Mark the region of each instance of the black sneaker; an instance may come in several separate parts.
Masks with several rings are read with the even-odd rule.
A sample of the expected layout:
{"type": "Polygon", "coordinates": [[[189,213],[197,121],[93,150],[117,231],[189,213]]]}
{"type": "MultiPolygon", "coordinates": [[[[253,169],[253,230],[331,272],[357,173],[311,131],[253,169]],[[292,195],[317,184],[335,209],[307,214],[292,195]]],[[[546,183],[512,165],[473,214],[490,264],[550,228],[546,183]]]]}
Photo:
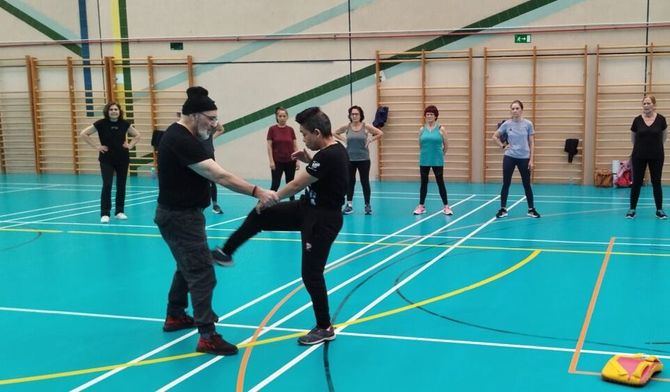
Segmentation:
{"type": "Polygon", "coordinates": [[[223,355],[227,356],[234,355],[238,353],[238,348],[234,345],[226,341],[217,333],[212,333],[209,338],[205,338],[201,335],[197,345],[196,351],[206,353],[217,355],[223,355]]]}
{"type": "Polygon", "coordinates": [[[213,213],[218,214],[223,214],[223,212],[219,205],[218,204],[214,204],[212,207],[212,209],[213,213]]]}
{"type": "Polygon", "coordinates": [[[195,324],[194,319],[186,314],[179,316],[167,316],[163,326],[163,331],[168,332],[178,331],[179,330],[195,328],[195,324]]]}
{"type": "Polygon", "coordinates": [[[353,206],[349,204],[347,204],[343,210],[343,214],[345,215],[349,215],[353,213],[353,206]]]}
{"type": "Polygon", "coordinates": [[[364,208],[365,214],[366,215],[371,215],[372,213],[372,209],[370,205],[368,203],[367,206],[366,204],[364,208]]]}
{"type": "Polygon", "coordinates": [[[658,209],[656,212],[656,217],[659,219],[663,220],[667,219],[667,215],[666,214],[662,209],[658,209]]]}
{"type": "Polygon", "coordinates": [[[215,249],[211,250],[211,253],[213,261],[216,264],[223,267],[229,267],[233,266],[234,262],[231,256],[227,254],[219,247],[215,247],[215,249]]]}
{"type": "Polygon", "coordinates": [[[332,324],[329,328],[325,329],[319,328],[318,326],[313,329],[305,335],[298,338],[298,343],[302,345],[313,345],[321,343],[321,342],[334,340],[336,337],[332,324]]]}
{"type": "Polygon", "coordinates": [[[500,208],[498,212],[496,213],[495,217],[498,219],[505,217],[508,215],[507,209],[503,207],[504,208],[500,208]]]}
{"type": "Polygon", "coordinates": [[[636,215],[636,210],[634,209],[629,209],[625,216],[628,219],[634,219],[636,215]]]}
{"type": "Polygon", "coordinates": [[[539,218],[541,217],[539,213],[537,212],[535,208],[529,208],[527,214],[530,217],[535,218],[539,218]]]}

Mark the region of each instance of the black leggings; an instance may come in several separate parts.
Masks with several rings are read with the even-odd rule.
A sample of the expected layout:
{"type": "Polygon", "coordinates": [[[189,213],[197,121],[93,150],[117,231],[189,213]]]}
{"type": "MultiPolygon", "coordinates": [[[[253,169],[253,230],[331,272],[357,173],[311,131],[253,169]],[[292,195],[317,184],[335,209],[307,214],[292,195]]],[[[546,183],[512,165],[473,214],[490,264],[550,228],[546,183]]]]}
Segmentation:
{"type": "Polygon", "coordinates": [[[632,163],[633,181],[630,194],[630,209],[636,209],[645,172],[647,166],[648,164],[653,190],[653,192],[656,209],[662,209],[662,204],[663,200],[661,180],[662,176],[662,170],[664,162],[664,158],[658,159],[640,159],[632,158],[632,163]]]}
{"type": "Polygon", "coordinates": [[[370,202],[371,191],[369,177],[371,162],[369,159],[364,161],[350,161],[349,170],[349,187],[347,195],[347,201],[351,202],[353,199],[354,190],[356,182],[356,171],[358,171],[363,191],[365,204],[369,206],[370,202]]]}
{"type": "MultiPolygon", "coordinates": [[[[275,161],[275,169],[271,171],[271,176],[272,180],[271,185],[271,190],[275,191],[279,189],[280,184],[282,175],[283,173],[285,176],[285,182],[287,183],[291,182],[294,178],[296,170],[296,161],[283,162],[279,162],[275,161]]],[[[294,196],[290,196],[290,200],[294,200],[294,196]]]]}
{"type": "Polygon", "coordinates": [[[116,214],[124,212],[125,202],[126,184],[129,165],[129,161],[122,161],[120,162],[100,162],[101,173],[103,181],[103,185],[101,193],[101,216],[110,216],[111,206],[111,197],[112,183],[115,172],[116,174],[116,187],[115,210],[116,214]]]}
{"type": "Polygon", "coordinates": [[[530,183],[531,173],[529,167],[530,158],[523,159],[504,156],[503,161],[503,183],[501,191],[501,207],[506,208],[508,195],[515,166],[517,167],[521,175],[523,187],[529,208],[534,208],[534,199],[532,189],[530,183]]]}
{"type": "Polygon", "coordinates": [[[446,188],[444,183],[443,174],[443,166],[420,166],[421,185],[420,186],[420,200],[419,204],[424,206],[427,193],[428,180],[430,169],[432,168],[441,198],[444,205],[448,205],[448,200],[446,188]]]}
{"type": "MultiPolygon", "coordinates": [[[[340,210],[326,210],[313,207],[303,200],[278,203],[274,206],[264,210],[259,215],[255,210],[251,211],[242,225],[231,235],[223,246],[223,251],[230,256],[243,244],[249,239],[261,231],[300,231],[302,243],[302,280],[311,298],[318,327],[326,328],[331,325],[327,292],[324,275],[324,271],[330,249],[342,226],[343,218],[340,210]]],[[[286,261],[286,256],[274,255],[275,260],[281,262],[286,261]]]]}

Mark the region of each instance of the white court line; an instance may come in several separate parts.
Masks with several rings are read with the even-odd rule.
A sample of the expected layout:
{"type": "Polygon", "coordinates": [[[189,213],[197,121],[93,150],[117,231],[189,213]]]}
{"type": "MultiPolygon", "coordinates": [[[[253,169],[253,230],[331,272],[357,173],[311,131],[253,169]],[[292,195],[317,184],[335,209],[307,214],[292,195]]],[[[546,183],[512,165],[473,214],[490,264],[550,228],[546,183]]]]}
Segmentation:
{"type": "MultiPolygon", "coordinates": [[[[612,196],[596,196],[574,195],[548,195],[544,194],[534,195],[535,199],[552,198],[557,198],[562,200],[567,199],[576,199],[574,200],[589,199],[602,200],[609,201],[615,199],[629,200],[628,194],[615,195],[613,190],[612,196]]],[[[93,190],[98,192],[101,184],[79,184],[57,183],[43,184],[45,183],[17,182],[0,182],[0,186],[6,185],[55,186],[66,186],[75,187],[98,188],[93,190]]],[[[416,192],[396,191],[386,191],[376,190],[372,197],[379,194],[384,195],[406,195],[411,199],[416,199],[416,192]]],[[[143,185],[128,185],[126,189],[157,189],[157,184],[153,186],[143,185]]],[[[240,195],[225,188],[220,188],[218,193],[222,195],[240,195]]],[[[498,195],[498,193],[477,193],[481,196],[488,198],[498,195]]],[[[522,194],[510,193],[509,197],[512,198],[525,196],[522,194]]],[[[450,193],[450,195],[459,196],[468,196],[468,193],[450,193]]],[[[647,200],[654,201],[651,196],[645,197],[640,196],[640,200],[647,200]]],[[[360,196],[363,194],[359,191],[356,191],[355,195],[360,196]]],[[[588,185],[580,185],[578,186],[590,188],[588,185]]],[[[435,197],[434,200],[439,200],[439,197],[435,197]]],[[[408,182],[413,184],[415,182],[408,182]]]]}
{"type": "MultiPolygon", "coordinates": [[[[70,214],[44,219],[38,222],[45,222],[53,220],[75,216],[83,215],[91,213],[99,212],[99,207],[96,207],[96,209],[70,214]]],[[[130,207],[150,203],[156,203],[155,195],[148,195],[150,196],[141,197],[134,200],[151,199],[146,201],[137,203],[126,203],[126,207],[130,207]]],[[[28,223],[20,220],[10,220],[10,222],[17,222],[16,224],[2,227],[0,229],[5,229],[17,227],[29,224],[28,223]]],[[[35,217],[43,216],[48,215],[54,215],[53,211],[52,213],[39,214],[34,216],[35,217]]],[[[71,209],[73,210],[77,210],[81,211],[81,209],[71,209]]],[[[29,219],[33,217],[27,217],[24,219],[29,219]]]]}
{"type": "Polygon", "coordinates": [[[6,191],[0,191],[0,194],[5,194],[23,192],[29,191],[40,190],[50,189],[50,185],[43,185],[45,186],[29,188],[18,189],[14,189],[6,191]]]}
{"type": "Polygon", "coordinates": [[[206,228],[207,230],[212,229],[212,228],[217,226],[222,225],[233,222],[245,219],[248,216],[246,215],[231,219],[221,222],[216,223],[211,225],[206,226],[206,228]]]}
{"type": "MultiPolygon", "coordinates": [[[[575,351],[574,347],[565,348],[561,347],[517,344],[451,339],[381,334],[350,332],[340,331],[338,335],[354,337],[387,340],[395,340],[417,342],[448,344],[504,348],[571,353],[575,351]]],[[[144,321],[156,323],[163,323],[165,319],[159,318],[141,317],[66,311],[60,311],[36,309],[4,307],[0,307],[0,311],[27,313],[64,315],[68,316],[110,319],[118,319],[132,321],[144,321]]],[[[216,323],[217,325],[228,328],[249,329],[256,330],[259,326],[257,325],[216,323]]],[[[598,355],[605,355],[609,356],[621,354],[635,354],[624,352],[615,352],[596,350],[581,350],[582,353],[598,355]]],[[[304,329],[296,328],[275,327],[272,331],[293,333],[305,331],[304,329]]],[[[662,359],[670,359],[670,355],[665,355],[653,354],[652,350],[652,354],[662,359]]],[[[270,329],[270,327],[266,327],[263,329],[270,329]]]]}
{"type": "MultiPolygon", "coordinates": [[[[84,201],[65,204],[51,206],[28,210],[21,211],[5,214],[1,214],[0,218],[5,218],[10,216],[26,214],[31,214],[40,211],[45,211],[53,209],[61,209],[65,207],[78,206],[81,208],[89,207],[89,204],[99,205],[101,199],[97,198],[98,199],[93,199],[84,201]]],[[[131,194],[127,194],[127,199],[131,200],[135,196],[154,192],[156,191],[144,191],[131,194]]],[[[71,210],[58,210],[61,211],[72,211],[71,210]]]]}
{"type": "MultiPolygon", "coordinates": [[[[607,245],[609,241],[594,241],[560,240],[523,238],[500,237],[483,237],[475,236],[470,240],[493,241],[518,242],[542,243],[572,245],[591,245],[598,246],[607,245]]],[[[20,222],[29,225],[43,224],[49,226],[76,226],[99,227],[129,228],[150,229],[157,229],[156,225],[144,225],[115,223],[112,227],[108,224],[96,223],[72,222],[62,222],[32,221],[0,220],[0,224],[20,222]]],[[[662,243],[647,243],[617,242],[617,246],[624,246],[647,247],[653,246],[658,247],[670,247],[670,244],[662,243]]],[[[384,237],[390,235],[382,233],[370,233],[340,232],[339,236],[342,237],[350,236],[355,237],[384,237]]],[[[670,241],[670,238],[619,237],[616,237],[620,239],[658,241],[670,241]]],[[[217,224],[207,227],[207,230],[213,232],[234,232],[238,228],[213,228],[217,224]]],[[[456,240],[461,238],[461,236],[448,236],[434,235],[432,239],[456,240]]],[[[397,234],[393,237],[404,238],[418,238],[422,235],[397,234]]],[[[296,232],[283,232],[288,237],[295,237],[300,234],[296,232]]],[[[245,217],[241,217],[218,223],[223,224],[239,220],[245,217]]],[[[476,226],[463,226],[452,228],[452,231],[476,226]]],[[[210,235],[209,238],[223,238],[210,235]]],[[[522,220],[529,220],[530,218],[523,217],[522,220]]],[[[346,240],[335,241],[341,243],[346,240]]],[[[542,215],[545,217],[550,215],[542,215]]],[[[508,221],[515,218],[505,220],[508,221]]],[[[473,201],[476,199],[469,199],[473,201]]]]}
{"type": "MultiPolygon", "coordinates": [[[[472,214],[499,198],[496,196],[488,202],[467,213],[462,215],[436,230],[412,243],[389,256],[331,289],[327,293],[329,296],[352,283],[391,260],[408,251],[415,246],[452,225],[472,214]]],[[[166,391],[170,389],[189,378],[224,358],[220,356],[215,357],[169,383],[159,389],[158,391],[166,391]]],[[[281,319],[272,324],[269,328],[274,328],[286,322],[311,307],[311,302],[308,302],[281,319]]],[[[253,336],[252,335],[241,343],[247,343],[253,336]]],[[[461,201],[453,205],[454,206],[469,200],[470,198],[461,201]]],[[[260,332],[259,336],[264,335],[267,331],[264,330],[260,332]]]]}
{"type": "MultiPolygon", "coordinates": [[[[250,307],[302,281],[300,277],[281,286],[262,295],[247,303],[224,315],[219,318],[219,322],[245,310],[250,307]]],[[[128,362],[130,364],[137,363],[158,353],[196,334],[197,329],[184,335],[128,362]]],[[[344,256],[330,263],[325,267],[330,268],[342,263],[351,257],[366,250],[387,239],[392,237],[395,233],[382,238],[344,256]]],[[[126,367],[119,367],[85,383],[72,390],[74,392],[81,391],[98,383],[128,368],[126,367]]],[[[442,214],[441,210],[415,222],[397,231],[396,233],[401,233],[417,225],[438,215],[442,214]]],[[[461,202],[464,202],[475,196],[472,195],[461,202]]]]}
{"type": "MultiPolygon", "coordinates": [[[[79,204],[79,207],[72,208],[62,209],[55,211],[46,212],[25,217],[21,217],[5,220],[13,223],[19,223],[24,222],[20,219],[32,219],[40,217],[53,215],[60,214],[67,212],[75,211],[79,211],[90,208],[96,208],[99,212],[99,199],[96,204],[89,202],[78,203],[74,203],[75,205],[79,204]],[[80,204],[87,204],[83,206],[80,204]]],[[[126,202],[132,202],[140,200],[144,200],[152,197],[155,201],[156,193],[148,195],[132,198],[127,198],[126,202]]],[[[39,212],[40,208],[32,211],[35,212],[39,212]]],[[[63,217],[74,216],[72,215],[64,215],[63,217]]],[[[52,209],[51,207],[46,209],[52,209]]]]}
{"type": "MultiPolygon", "coordinates": [[[[493,222],[497,219],[493,217],[481,225],[463,238],[435,257],[401,281],[392,287],[348,320],[346,323],[349,323],[358,319],[385,299],[392,294],[399,288],[403,286],[441,259],[456,248],[461,244],[493,222]]],[[[260,390],[305,358],[324,344],[318,344],[310,347],[290,361],[249,390],[252,392],[260,390]]],[[[507,210],[511,210],[525,199],[525,196],[516,202],[507,210]]],[[[498,199],[498,196],[486,204],[479,207],[475,211],[498,199]]],[[[338,329],[338,332],[346,329],[347,325],[338,329]]]]}
{"type": "MultiPolygon", "coordinates": [[[[75,187],[92,188],[101,188],[102,184],[101,183],[93,184],[62,183],[49,183],[23,182],[0,182],[0,186],[4,185],[33,186],[45,185],[67,187],[67,186],[77,188],[75,187]]],[[[151,186],[143,185],[132,185],[128,184],[125,189],[157,189],[158,185],[151,186]]]]}

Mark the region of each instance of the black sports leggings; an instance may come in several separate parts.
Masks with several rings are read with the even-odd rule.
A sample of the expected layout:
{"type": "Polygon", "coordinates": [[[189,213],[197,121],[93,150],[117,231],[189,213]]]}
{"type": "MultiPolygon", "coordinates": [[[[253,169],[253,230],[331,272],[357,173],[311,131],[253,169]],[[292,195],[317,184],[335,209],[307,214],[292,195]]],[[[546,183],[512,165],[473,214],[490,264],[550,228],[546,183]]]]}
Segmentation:
{"type": "MultiPolygon", "coordinates": [[[[279,162],[275,161],[275,169],[271,171],[271,175],[272,181],[271,186],[271,190],[275,191],[279,189],[280,184],[282,175],[283,173],[285,176],[285,182],[287,183],[291,182],[294,178],[296,170],[296,161],[283,162],[279,162]]],[[[290,196],[290,200],[294,200],[294,196],[290,196]]]]}
{"type": "MultiPolygon", "coordinates": [[[[327,292],[324,275],[324,271],[330,249],[342,226],[343,218],[340,210],[332,210],[318,209],[309,205],[305,200],[282,202],[264,210],[259,215],[255,210],[251,211],[242,225],[231,235],[223,246],[223,251],[230,256],[243,244],[249,239],[261,231],[300,231],[302,243],[302,280],[311,298],[317,325],[321,328],[326,328],[331,325],[327,292]]],[[[276,262],[286,262],[286,255],[275,255],[276,262]]]]}
{"type": "Polygon", "coordinates": [[[512,177],[515,167],[518,167],[521,176],[525,194],[529,208],[534,208],[534,199],[532,189],[530,183],[531,173],[529,167],[530,158],[523,159],[504,156],[503,161],[503,183],[501,191],[501,207],[507,207],[507,200],[512,177]]]}
{"type": "Polygon", "coordinates": [[[371,164],[371,160],[366,160],[364,161],[350,161],[349,170],[349,187],[347,195],[347,201],[351,202],[353,199],[354,190],[356,182],[356,171],[358,170],[366,206],[370,204],[371,189],[370,186],[369,175],[371,164]]]}
{"type": "Polygon", "coordinates": [[[432,168],[441,198],[444,205],[448,205],[448,198],[446,188],[444,183],[443,174],[443,166],[420,166],[421,185],[420,186],[420,200],[419,204],[424,205],[427,194],[427,190],[429,173],[432,168]]]}
{"type": "Polygon", "coordinates": [[[647,166],[648,164],[653,190],[653,192],[656,209],[662,209],[662,203],[663,199],[661,182],[662,174],[662,170],[664,162],[664,158],[658,159],[640,159],[632,158],[632,163],[633,181],[630,194],[630,209],[636,209],[645,172],[647,166]]]}

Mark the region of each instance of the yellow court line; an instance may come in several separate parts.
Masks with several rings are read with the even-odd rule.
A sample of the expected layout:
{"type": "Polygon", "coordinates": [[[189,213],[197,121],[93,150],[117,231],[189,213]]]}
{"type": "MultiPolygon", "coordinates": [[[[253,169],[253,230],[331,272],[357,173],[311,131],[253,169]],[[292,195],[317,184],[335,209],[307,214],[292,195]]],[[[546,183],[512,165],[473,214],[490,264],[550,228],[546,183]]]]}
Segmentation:
{"type": "MultiPolygon", "coordinates": [[[[607,252],[600,250],[580,250],[553,248],[534,248],[495,246],[457,245],[456,249],[491,250],[518,251],[527,252],[531,252],[538,249],[546,253],[578,254],[595,255],[603,255],[607,252]]],[[[38,229],[19,229],[7,228],[0,231],[20,231],[50,233],[60,233],[84,235],[103,235],[154,238],[161,238],[160,234],[144,233],[101,232],[97,231],[81,231],[77,230],[65,231],[38,229]]],[[[399,242],[380,242],[375,244],[377,246],[391,246],[406,247],[408,246],[439,249],[453,247],[453,245],[447,244],[425,244],[425,243],[413,245],[399,242]]],[[[647,257],[670,257],[670,253],[614,252],[610,254],[620,256],[647,257]]],[[[300,239],[292,238],[257,238],[250,239],[254,241],[285,242],[300,242],[300,239]]],[[[369,245],[373,242],[365,241],[349,241],[337,240],[333,243],[340,245],[369,245]]],[[[226,239],[229,237],[213,236],[208,236],[209,239],[226,239]]]]}
{"type": "Polygon", "coordinates": [[[61,230],[40,229],[25,229],[5,228],[0,228],[0,231],[15,232],[20,232],[41,233],[63,233],[63,231],[61,230]]]}
{"type": "MultiPolygon", "coordinates": [[[[350,325],[358,324],[381,318],[386,317],[432,303],[456,296],[483,286],[512,273],[516,271],[534,259],[542,250],[535,250],[526,258],[507,269],[480,281],[462,288],[455,290],[409,305],[372,315],[345,323],[336,324],[335,327],[339,328],[350,325]]],[[[108,371],[121,368],[147,365],[166,362],[206,355],[202,353],[197,352],[170,356],[137,362],[127,363],[63,372],[32,376],[0,380],[0,385],[6,385],[37,381],[95,373],[108,371]]],[[[300,332],[238,345],[239,348],[253,347],[296,338],[303,335],[306,331],[300,332]]]]}

